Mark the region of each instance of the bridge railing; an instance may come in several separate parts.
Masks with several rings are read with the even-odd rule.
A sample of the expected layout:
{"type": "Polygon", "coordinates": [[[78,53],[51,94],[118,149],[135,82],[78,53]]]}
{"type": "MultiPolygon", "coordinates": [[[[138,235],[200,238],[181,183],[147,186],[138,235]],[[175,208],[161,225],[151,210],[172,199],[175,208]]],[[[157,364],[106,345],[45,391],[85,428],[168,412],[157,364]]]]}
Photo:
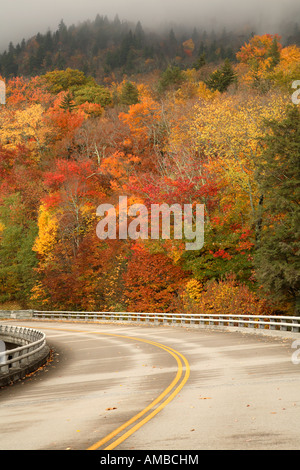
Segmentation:
{"type": "Polygon", "coordinates": [[[102,321],[143,322],[159,324],[176,324],[200,326],[242,327],[243,328],[255,328],[285,331],[300,332],[300,317],[291,316],[257,315],[212,314],[160,313],[122,312],[86,312],[64,311],[40,311],[34,310],[32,314],[33,318],[44,319],[92,321],[102,321]]]}
{"type": "Polygon", "coordinates": [[[26,366],[34,361],[39,353],[46,347],[46,338],[45,334],[35,329],[18,326],[6,325],[0,325],[0,337],[5,341],[22,345],[12,349],[7,349],[1,352],[0,353],[0,375],[11,373],[18,369],[26,369],[26,366]]]}

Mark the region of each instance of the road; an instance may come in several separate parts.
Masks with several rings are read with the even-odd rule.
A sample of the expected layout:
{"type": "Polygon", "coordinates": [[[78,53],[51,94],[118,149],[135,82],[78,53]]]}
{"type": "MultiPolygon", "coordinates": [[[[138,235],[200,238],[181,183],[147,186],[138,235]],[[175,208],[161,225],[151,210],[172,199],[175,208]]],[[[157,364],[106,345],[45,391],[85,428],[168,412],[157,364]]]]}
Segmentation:
{"type": "Polygon", "coordinates": [[[48,343],[52,350],[52,357],[48,364],[26,379],[0,389],[0,450],[94,450],[98,449],[135,450],[213,450],[300,449],[300,364],[292,364],[292,340],[234,332],[165,326],[141,326],[107,323],[27,322],[11,320],[7,322],[33,327],[46,333],[48,343]]]}

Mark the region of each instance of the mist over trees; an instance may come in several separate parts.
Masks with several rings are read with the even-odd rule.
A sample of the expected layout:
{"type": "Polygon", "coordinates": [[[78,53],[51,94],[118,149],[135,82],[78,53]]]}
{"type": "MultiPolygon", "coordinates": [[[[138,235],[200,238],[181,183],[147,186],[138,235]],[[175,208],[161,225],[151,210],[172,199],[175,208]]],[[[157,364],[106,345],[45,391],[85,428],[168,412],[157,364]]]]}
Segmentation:
{"type": "MultiPolygon", "coordinates": [[[[43,34],[39,32],[29,39],[24,39],[15,45],[11,41],[8,47],[0,56],[0,74],[7,78],[20,75],[29,77],[42,74],[48,71],[67,68],[79,69],[101,81],[108,75],[113,73],[120,77],[124,74],[143,73],[158,69],[162,70],[173,65],[183,69],[191,67],[199,68],[206,63],[219,63],[225,60],[236,61],[236,54],[243,44],[255,35],[255,26],[241,25],[233,30],[229,30],[225,27],[218,30],[178,25],[150,30],[143,27],[140,21],[136,23],[120,20],[117,14],[113,20],[98,14],[93,21],[87,20],[75,25],[68,26],[61,20],[56,31],[48,31],[43,34]]],[[[282,26],[283,45],[300,44],[300,29],[298,24],[282,26]]]]}

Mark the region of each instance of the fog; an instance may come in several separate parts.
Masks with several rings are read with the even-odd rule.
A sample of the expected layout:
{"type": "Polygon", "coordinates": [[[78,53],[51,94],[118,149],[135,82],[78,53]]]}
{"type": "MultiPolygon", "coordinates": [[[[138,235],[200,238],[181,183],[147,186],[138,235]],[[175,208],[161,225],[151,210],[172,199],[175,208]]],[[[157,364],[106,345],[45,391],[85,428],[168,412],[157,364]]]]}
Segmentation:
{"type": "Polygon", "coordinates": [[[247,22],[253,24],[257,27],[257,32],[275,32],[279,23],[290,19],[295,21],[300,18],[299,0],[199,0],[111,0],[107,1],[99,0],[1,0],[0,37],[0,50],[6,49],[10,40],[15,44],[23,39],[27,39],[38,32],[45,33],[48,29],[55,31],[61,19],[69,26],[89,19],[93,21],[98,13],[111,19],[117,14],[121,21],[141,21],[143,27],[157,28],[167,24],[174,23],[186,24],[197,27],[204,26],[207,30],[214,29],[239,26],[247,22]]]}

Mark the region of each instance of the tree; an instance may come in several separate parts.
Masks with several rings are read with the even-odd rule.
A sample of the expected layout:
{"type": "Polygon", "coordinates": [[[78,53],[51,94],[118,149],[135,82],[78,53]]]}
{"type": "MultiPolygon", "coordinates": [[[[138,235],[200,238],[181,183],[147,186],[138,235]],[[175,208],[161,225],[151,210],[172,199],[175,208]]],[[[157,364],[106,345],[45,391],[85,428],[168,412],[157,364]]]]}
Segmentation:
{"type": "Polygon", "coordinates": [[[162,74],[158,85],[159,92],[162,93],[166,91],[167,89],[171,88],[178,89],[183,82],[184,80],[184,75],[182,71],[179,67],[173,67],[169,66],[162,74]]]}
{"type": "Polygon", "coordinates": [[[196,70],[198,70],[203,67],[206,63],[206,58],[205,53],[201,53],[203,54],[200,54],[198,58],[193,65],[196,70]]]}
{"type": "Polygon", "coordinates": [[[26,306],[29,300],[30,292],[35,280],[35,274],[34,269],[37,264],[37,258],[32,249],[37,232],[37,228],[36,223],[28,218],[28,214],[25,206],[22,201],[20,194],[16,193],[5,198],[0,208],[0,302],[15,300],[19,301],[22,305],[26,306]]]}
{"type": "Polygon", "coordinates": [[[274,85],[279,87],[288,92],[290,92],[292,82],[298,79],[300,75],[300,48],[295,45],[291,45],[282,49],[280,53],[280,61],[275,67],[272,71],[271,78],[274,85]]]}
{"type": "Polygon", "coordinates": [[[122,90],[120,96],[120,101],[122,104],[129,105],[137,104],[139,101],[139,93],[137,88],[134,84],[130,82],[125,82],[122,88],[122,90]]]}
{"type": "Polygon", "coordinates": [[[280,41],[280,37],[277,35],[266,34],[261,36],[257,35],[252,37],[249,43],[245,44],[236,55],[237,59],[243,64],[247,64],[248,70],[244,77],[253,87],[264,93],[270,89],[270,74],[273,70],[275,66],[279,64],[280,60],[280,55],[282,48],[280,41]]]}
{"type": "Polygon", "coordinates": [[[292,105],[287,109],[286,116],[281,120],[275,120],[267,122],[267,134],[263,141],[265,147],[257,173],[257,178],[264,200],[261,231],[256,256],[256,275],[264,290],[275,299],[283,304],[284,309],[293,308],[295,314],[300,314],[300,207],[299,203],[300,197],[300,109],[292,105]]]}
{"type": "Polygon", "coordinates": [[[188,39],[190,40],[187,40],[182,43],[183,49],[186,55],[190,57],[193,55],[193,52],[195,48],[195,45],[193,39],[188,39]]]}
{"type": "Polygon", "coordinates": [[[146,37],[140,21],[138,21],[136,25],[135,32],[136,43],[138,48],[140,49],[144,46],[145,40],[146,37]]]}
{"type": "Polygon", "coordinates": [[[270,68],[272,69],[277,66],[280,62],[280,48],[278,42],[277,36],[274,36],[271,47],[270,48],[270,53],[271,61],[270,68]]]}
{"type": "Polygon", "coordinates": [[[168,312],[173,311],[177,298],[179,297],[182,284],[187,275],[179,266],[174,265],[171,259],[162,253],[149,253],[146,248],[137,244],[133,249],[126,273],[124,275],[124,281],[125,287],[124,296],[127,306],[127,311],[150,312],[168,312]]]}
{"type": "Polygon", "coordinates": [[[45,108],[39,103],[35,104],[31,104],[27,107],[23,109],[19,107],[15,110],[9,107],[5,108],[4,112],[0,115],[0,138],[4,146],[8,149],[14,149],[23,144],[31,150],[32,160],[39,161],[47,149],[47,143],[51,131],[51,127],[45,120],[45,108]]]}
{"type": "Polygon", "coordinates": [[[207,86],[212,90],[216,91],[216,90],[222,93],[226,91],[230,85],[236,81],[236,74],[233,68],[229,59],[225,59],[224,65],[219,69],[212,73],[206,82],[207,86]]]}
{"type": "Polygon", "coordinates": [[[60,105],[60,108],[70,111],[70,112],[76,108],[76,103],[74,102],[74,98],[72,94],[69,92],[67,92],[63,98],[60,105]]]}
{"type": "Polygon", "coordinates": [[[47,73],[42,77],[45,81],[48,86],[50,91],[55,94],[68,90],[73,91],[79,87],[87,85],[95,85],[95,81],[90,77],[85,76],[84,72],[74,69],[68,68],[65,70],[55,70],[47,73]]]}
{"type": "Polygon", "coordinates": [[[97,104],[101,105],[102,107],[106,107],[110,105],[112,101],[110,93],[108,89],[102,86],[98,85],[86,85],[78,88],[74,91],[74,96],[75,102],[79,105],[85,103],[85,102],[97,104]]]}
{"type": "Polygon", "coordinates": [[[40,306],[44,302],[56,308],[61,304],[71,308],[101,308],[97,292],[101,279],[102,273],[98,271],[110,261],[101,252],[95,251],[96,233],[96,208],[104,196],[104,192],[96,165],[90,158],[82,161],[66,160],[59,160],[50,172],[44,174],[44,183],[49,192],[42,200],[38,217],[38,232],[33,249],[37,253],[39,260],[37,269],[38,279],[32,292],[32,300],[40,306]]]}

